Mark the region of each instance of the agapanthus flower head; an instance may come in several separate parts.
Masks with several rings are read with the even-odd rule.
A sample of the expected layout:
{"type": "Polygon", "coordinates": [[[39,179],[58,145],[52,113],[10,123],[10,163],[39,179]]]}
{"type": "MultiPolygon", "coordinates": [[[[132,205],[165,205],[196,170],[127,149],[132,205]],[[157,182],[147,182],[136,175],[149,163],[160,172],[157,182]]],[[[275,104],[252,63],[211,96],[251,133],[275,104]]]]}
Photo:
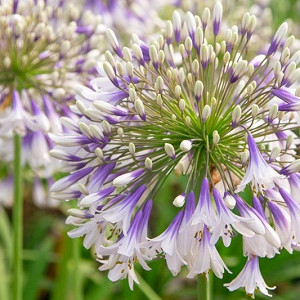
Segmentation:
{"type": "Polygon", "coordinates": [[[12,162],[12,135],[16,133],[23,136],[23,165],[27,164],[36,172],[38,177],[49,178],[57,168],[57,164],[48,154],[53,144],[47,136],[47,132],[61,133],[63,129],[59,116],[75,116],[69,109],[69,104],[73,101],[78,85],[87,84],[96,72],[95,62],[100,56],[99,42],[104,39],[99,18],[91,14],[87,18],[86,14],[80,11],[80,6],[62,1],[30,0],[19,0],[15,1],[3,0],[0,4],[1,40],[0,55],[0,135],[4,145],[0,151],[0,161],[12,162]]]}
{"type": "MultiPolygon", "coordinates": [[[[166,179],[173,172],[186,178],[186,186],[172,202],[179,210],[167,229],[157,237],[139,240],[140,233],[135,232],[134,245],[146,260],[164,257],[172,274],[176,275],[184,264],[188,267],[190,278],[211,271],[221,279],[225,270],[229,271],[218,252],[215,245],[221,237],[225,246],[229,246],[232,238],[239,233],[243,236],[243,253],[252,259],[245,268],[245,276],[253,276],[250,286],[243,278],[236,284],[229,284],[230,291],[246,284],[246,291],[252,294],[256,286],[266,294],[266,286],[262,279],[258,268],[257,257],[272,257],[284,247],[291,252],[300,242],[297,228],[300,218],[299,203],[290,196],[293,175],[299,175],[299,166],[295,162],[298,139],[293,131],[298,127],[296,117],[284,105],[294,109],[293,102],[297,100],[293,88],[298,72],[292,53],[284,62],[280,60],[281,54],[290,48],[293,38],[288,38],[286,23],[281,26],[266,46],[268,50],[265,55],[255,56],[251,55],[251,38],[255,32],[256,18],[246,12],[240,25],[225,29],[222,21],[222,5],[218,1],[214,8],[211,21],[204,27],[201,18],[189,12],[182,18],[178,12],[173,13],[173,21],[167,21],[164,32],[148,45],[134,37],[131,47],[122,47],[112,31],[108,31],[108,38],[115,54],[107,54],[107,61],[99,65],[100,77],[91,82],[92,88],[83,88],[73,109],[80,119],[69,127],[72,132],[65,137],[50,135],[61,151],[60,157],[72,173],[52,186],[53,196],[62,199],[61,193],[82,193],[77,197],[79,208],[68,221],[78,226],[72,237],[84,235],[89,238],[89,246],[94,245],[99,258],[103,253],[102,248],[112,249],[111,242],[118,247],[124,237],[132,234],[131,228],[149,199],[155,207],[160,205],[160,190],[166,179]],[[246,189],[252,194],[252,199],[244,200],[238,193],[246,189]],[[102,197],[102,191],[108,188],[115,188],[108,197],[102,197]],[[234,38],[229,40],[224,37],[229,31],[234,38]],[[102,234],[105,230],[110,232],[109,236],[102,234]]],[[[121,272],[113,278],[123,278],[123,272],[134,280],[134,275],[117,266],[127,260],[123,257],[118,260],[115,249],[112,254],[108,251],[111,272],[121,272]]],[[[134,251],[125,255],[130,262],[139,260],[134,251]]]]}
{"type": "Polygon", "coordinates": [[[0,51],[1,61],[1,112],[10,106],[9,122],[1,120],[1,134],[7,134],[9,130],[13,128],[20,134],[25,134],[27,128],[31,130],[40,129],[44,131],[49,131],[53,127],[51,114],[53,109],[61,112],[67,105],[67,101],[71,99],[75,92],[76,85],[86,83],[94,70],[95,57],[99,58],[99,50],[93,50],[99,41],[99,35],[96,31],[100,21],[95,16],[88,25],[78,6],[64,4],[57,1],[32,1],[20,0],[18,1],[3,1],[0,7],[1,25],[1,47],[0,51]],[[47,103],[55,98],[55,103],[47,103]],[[93,34],[94,38],[88,38],[93,34]]]}

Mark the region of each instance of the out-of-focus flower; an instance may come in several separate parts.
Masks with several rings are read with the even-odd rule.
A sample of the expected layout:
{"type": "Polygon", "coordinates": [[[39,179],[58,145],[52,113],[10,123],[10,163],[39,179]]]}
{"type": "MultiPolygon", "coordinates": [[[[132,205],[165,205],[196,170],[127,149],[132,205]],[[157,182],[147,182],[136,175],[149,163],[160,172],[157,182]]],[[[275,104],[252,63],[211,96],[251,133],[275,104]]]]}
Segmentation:
{"type": "Polygon", "coordinates": [[[102,22],[107,26],[116,30],[121,36],[125,34],[136,34],[147,37],[147,34],[153,33],[154,29],[163,23],[158,14],[158,11],[167,5],[173,2],[169,0],[155,0],[151,1],[145,0],[113,0],[109,1],[103,0],[83,0],[85,9],[94,13],[92,14],[98,14],[102,16],[102,22]]]}
{"type": "Polygon", "coordinates": [[[226,248],[237,233],[243,235],[243,253],[249,260],[242,274],[228,286],[230,290],[245,286],[248,293],[253,294],[256,286],[267,295],[266,288],[258,267],[258,257],[273,257],[284,247],[290,252],[299,245],[300,204],[291,196],[300,171],[296,150],[299,140],[293,131],[297,127],[298,97],[293,88],[299,73],[292,48],[294,37],[287,37],[287,23],[282,24],[267,45],[265,54],[254,56],[250,46],[252,37],[255,32],[256,16],[245,13],[238,25],[228,29],[222,21],[222,5],[217,1],[210,22],[187,11],[183,19],[177,11],[173,13],[173,21],[167,21],[164,33],[148,45],[134,37],[131,48],[122,48],[111,29],[106,33],[116,57],[107,53],[107,60],[99,67],[100,77],[91,82],[92,88],[83,88],[77,98],[77,103],[72,109],[79,117],[78,121],[70,122],[70,133],[64,136],[51,135],[52,140],[58,145],[54,155],[64,161],[71,174],[52,185],[53,197],[68,200],[77,197],[79,209],[72,209],[67,222],[79,226],[69,234],[73,237],[86,235],[84,242],[87,247],[93,246],[104,265],[101,269],[111,269],[110,278],[116,280],[129,276],[130,283],[134,279],[132,261],[139,262],[147,270],[145,261],[161,257],[165,259],[172,274],[176,275],[183,265],[187,265],[189,278],[212,270],[220,279],[227,268],[214,245],[221,237],[226,248]],[[140,215],[147,211],[144,222],[148,222],[148,201],[152,201],[154,206],[160,207],[160,189],[172,171],[186,178],[186,187],[172,202],[179,210],[166,230],[158,236],[145,240],[144,229],[145,223],[139,224],[140,215]],[[124,241],[130,240],[134,241],[130,252],[120,250],[124,241]],[[247,189],[252,195],[252,200],[244,200],[238,193],[247,189]],[[103,260],[103,255],[109,255],[108,260],[103,260]]]}
{"type": "Polygon", "coordinates": [[[103,38],[103,28],[98,17],[89,13],[88,19],[86,13],[80,11],[80,7],[73,3],[68,4],[61,1],[28,0],[10,1],[1,1],[0,8],[1,38],[0,57],[0,133],[2,146],[0,152],[0,160],[9,164],[12,160],[13,148],[12,135],[16,133],[23,136],[23,151],[22,160],[24,166],[29,166],[38,177],[50,178],[57,167],[57,162],[48,154],[54,143],[47,136],[47,132],[62,133],[63,127],[59,118],[64,115],[70,117],[75,115],[68,109],[80,84],[87,84],[96,72],[95,64],[100,56],[99,46],[103,38]]]}

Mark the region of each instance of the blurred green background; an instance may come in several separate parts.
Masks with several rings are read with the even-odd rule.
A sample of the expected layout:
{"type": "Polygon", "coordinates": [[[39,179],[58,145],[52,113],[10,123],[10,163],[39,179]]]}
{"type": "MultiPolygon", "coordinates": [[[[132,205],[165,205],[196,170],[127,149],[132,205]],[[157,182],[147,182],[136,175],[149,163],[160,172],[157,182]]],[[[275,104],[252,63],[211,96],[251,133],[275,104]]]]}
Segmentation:
{"type": "MultiPolygon", "coordinates": [[[[130,291],[126,280],[115,283],[110,282],[107,278],[107,273],[98,271],[99,264],[95,260],[92,252],[83,248],[81,239],[71,240],[65,233],[72,228],[65,225],[65,215],[61,212],[66,210],[66,203],[62,209],[38,209],[27,199],[25,203],[24,228],[24,290],[23,299],[28,300],[70,300],[147,299],[147,295],[155,299],[175,300],[180,299],[196,299],[196,280],[187,280],[185,267],[177,277],[173,277],[168,270],[164,261],[157,260],[150,263],[152,271],[147,272],[136,266],[137,271],[143,279],[140,286],[135,285],[134,292],[130,291]]],[[[300,300],[300,253],[296,252],[291,256],[284,250],[272,260],[266,259],[260,259],[261,271],[268,286],[277,286],[276,290],[272,292],[274,300],[300,300]]],[[[213,300],[240,299],[249,299],[242,290],[231,293],[222,285],[231,281],[242,269],[246,260],[241,254],[242,250],[241,237],[234,238],[230,247],[226,249],[219,241],[218,249],[225,262],[234,275],[226,273],[222,280],[213,277],[213,300]]],[[[11,211],[0,208],[0,300],[10,300],[10,292],[14,285],[11,281],[12,247],[11,211]]],[[[156,205],[154,208],[150,231],[150,236],[161,233],[169,224],[176,212],[176,208],[170,202],[181,192],[180,183],[175,175],[170,177],[159,195],[159,212],[156,205]]],[[[294,30],[299,31],[293,34],[299,38],[300,1],[294,0],[276,0],[270,2],[275,30],[281,22],[289,18],[295,22],[294,30]]],[[[269,298],[257,293],[255,299],[265,299],[269,298]]]]}

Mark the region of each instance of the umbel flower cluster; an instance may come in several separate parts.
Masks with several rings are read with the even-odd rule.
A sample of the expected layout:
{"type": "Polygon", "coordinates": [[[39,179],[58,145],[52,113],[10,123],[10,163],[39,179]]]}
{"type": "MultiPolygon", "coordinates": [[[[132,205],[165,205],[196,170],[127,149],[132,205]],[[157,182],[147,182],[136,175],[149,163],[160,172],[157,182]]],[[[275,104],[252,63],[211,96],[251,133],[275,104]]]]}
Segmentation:
{"type": "MultiPolygon", "coordinates": [[[[101,38],[101,27],[100,18],[88,13],[81,13],[80,6],[61,1],[30,0],[10,1],[1,1],[0,10],[1,36],[0,59],[0,157],[1,161],[9,162],[13,160],[12,141],[12,135],[16,133],[23,136],[23,163],[30,166],[37,174],[35,184],[42,193],[42,186],[39,177],[49,178],[57,167],[57,163],[48,155],[53,144],[45,133],[50,132],[60,133],[63,129],[59,117],[63,115],[72,116],[68,103],[73,100],[78,84],[87,84],[96,72],[95,61],[100,57],[99,45],[101,38]]],[[[8,179],[6,183],[12,182],[12,178],[8,179]]]]}
{"type": "Polygon", "coordinates": [[[113,282],[128,276],[130,288],[137,281],[133,265],[138,264],[149,271],[148,260],[164,258],[171,273],[176,276],[184,265],[188,270],[188,279],[211,271],[221,279],[225,270],[230,272],[218,252],[216,243],[230,246],[232,238],[239,233],[243,239],[243,253],[247,258],[244,270],[227,286],[230,291],[243,287],[252,296],[257,288],[267,296],[269,288],[263,280],[259,267],[259,258],[272,258],[284,248],[290,253],[299,249],[300,235],[299,161],[296,149],[298,141],[296,134],[300,104],[299,89],[293,89],[299,74],[299,53],[293,50],[294,36],[287,37],[287,23],[281,25],[267,46],[264,54],[251,57],[251,39],[255,29],[256,17],[246,12],[238,26],[220,30],[222,19],[222,5],[217,1],[212,12],[206,7],[200,17],[188,12],[184,15],[174,12],[172,21],[167,21],[163,33],[148,45],[134,36],[130,48],[121,46],[111,29],[106,32],[114,53],[106,51],[106,61],[98,65],[100,77],[91,81],[92,88],[83,87],[72,110],[78,115],[78,120],[62,119],[71,132],[64,136],[50,135],[57,145],[51,154],[65,162],[64,170],[71,174],[56,182],[51,188],[54,199],[78,199],[78,209],[71,209],[67,222],[78,226],[68,234],[72,237],[84,236],[84,246],[89,249],[92,245],[101,264],[100,270],[109,270],[108,276],[113,282]],[[179,211],[165,231],[153,238],[147,231],[152,205],[160,207],[160,190],[168,176],[174,172],[186,181],[185,189],[172,201],[179,211]],[[252,197],[242,198],[241,191],[246,191],[252,197]]]}

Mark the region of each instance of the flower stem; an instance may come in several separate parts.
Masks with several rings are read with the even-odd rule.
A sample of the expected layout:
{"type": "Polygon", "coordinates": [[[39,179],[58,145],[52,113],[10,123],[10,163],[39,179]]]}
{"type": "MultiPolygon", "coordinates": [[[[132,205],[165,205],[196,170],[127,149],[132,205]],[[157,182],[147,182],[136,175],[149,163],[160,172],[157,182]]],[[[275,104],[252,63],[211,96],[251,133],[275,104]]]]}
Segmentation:
{"type": "Polygon", "coordinates": [[[82,280],[82,277],[80,269],[81,257],[80,258],[81,246],[81,240],[78,238],[76,238],[72,240],[73,246],[73,268],[74,288],[74,299],[77,300],[83,300],[82,280]]]}
{"type": "Polygon", "coordinates": [[[207,277],[203,275],[198,275],[197,284],[197,299],[200,300],[210,300],[212,299],[211,294],[211,275],[209,274],[208,273],[207,277]]]}
{"type": "Polygon", "coordinates": [[[21,155],[22,139],[20,135],[16,134],[14,136],[14,192],[13,215],[13,278],[13,300],[22,300],[22,249],[23,231],[22,229],[23,221],[22,181],[21,155]]]}
{"type": "Polygon", "coordinates": [[[137,285],[149,300],[161,300],[161,299],[152,288],[141,276],[141,275],[136,272],[137,277],[140,283],[141,284],[137,285]]]}

